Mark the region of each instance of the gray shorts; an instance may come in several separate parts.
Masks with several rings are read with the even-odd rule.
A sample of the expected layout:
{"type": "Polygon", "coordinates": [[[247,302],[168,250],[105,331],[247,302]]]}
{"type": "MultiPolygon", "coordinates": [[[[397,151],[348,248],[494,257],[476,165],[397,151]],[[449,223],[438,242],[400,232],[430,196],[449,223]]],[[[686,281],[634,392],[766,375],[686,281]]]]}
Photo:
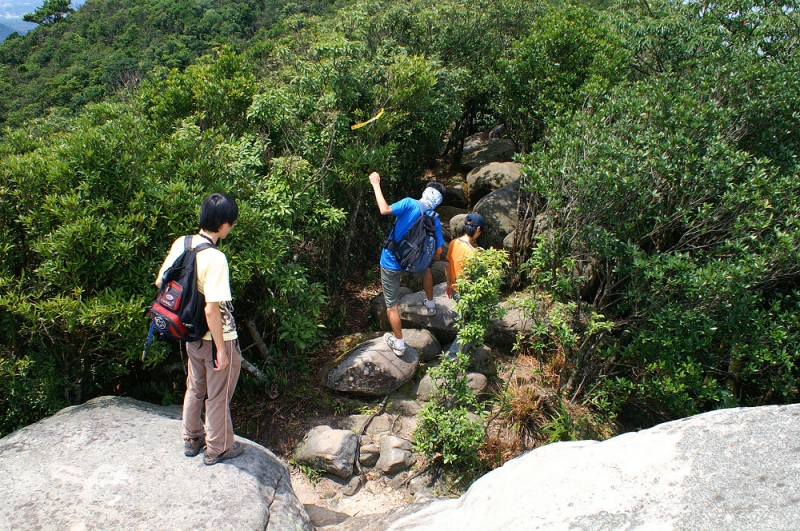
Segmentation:
{"type": "Polygon", "coordinates": [[[381,279],[386,307],[389,308],[398,304],[400,299],[400,279],[405,272],[389,270],[381,267],[381,279]]]}

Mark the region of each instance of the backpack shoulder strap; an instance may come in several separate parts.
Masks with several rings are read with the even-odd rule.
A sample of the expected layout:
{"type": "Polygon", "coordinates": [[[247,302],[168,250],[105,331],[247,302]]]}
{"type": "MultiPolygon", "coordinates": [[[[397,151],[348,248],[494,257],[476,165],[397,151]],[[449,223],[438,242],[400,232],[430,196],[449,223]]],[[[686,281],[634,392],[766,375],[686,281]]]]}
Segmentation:
{"type": "MultiPolygon", "coordinates": [[[[195,252],[199,252],[206,249],[211,248],[216,248],[216,246],[209,238],[201,234],[199,235],[209,241],[201,243],[194,248],[195,252]]],[[[184,239],[184,247],[185,251],[193,250],[191,246],[193,239],[193,235],[187,235],[184,239]]]]}

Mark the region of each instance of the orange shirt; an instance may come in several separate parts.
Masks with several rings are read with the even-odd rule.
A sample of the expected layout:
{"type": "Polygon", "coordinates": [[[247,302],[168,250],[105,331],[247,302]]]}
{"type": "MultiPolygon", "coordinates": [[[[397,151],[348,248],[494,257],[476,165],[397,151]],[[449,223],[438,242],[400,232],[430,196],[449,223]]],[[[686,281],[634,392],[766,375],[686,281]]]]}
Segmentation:
{"type": "Polygon", "coordinates": [[[470,244],[466,237],[462,237],[451,242],[448,248],[447,257],[449,277],[454,286],[457,278],[463,275],[463,268],[466,258],[472,255],[476,252],[476,248],[470,244]]]}

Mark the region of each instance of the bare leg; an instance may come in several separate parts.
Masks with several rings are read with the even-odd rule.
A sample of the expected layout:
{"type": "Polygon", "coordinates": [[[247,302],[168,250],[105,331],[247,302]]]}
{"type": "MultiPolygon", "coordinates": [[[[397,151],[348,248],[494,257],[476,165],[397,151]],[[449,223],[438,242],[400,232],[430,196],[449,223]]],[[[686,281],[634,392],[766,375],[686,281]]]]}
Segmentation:
{"type": "Polygon", "coordinates": [[[401,317],[400,319],[399,306],[395,304],[394,306],[387,308],[387,316],[393,333],[396,338],[401,340],[403,339],[402,332],[401,317]]]}
{"type": "Polygon", "coordinates": [[[433,281],[432,274],[430,268],[423,273],[422,278],[422,282],[424,291],[428,300],[433,300],[433,281]]]}

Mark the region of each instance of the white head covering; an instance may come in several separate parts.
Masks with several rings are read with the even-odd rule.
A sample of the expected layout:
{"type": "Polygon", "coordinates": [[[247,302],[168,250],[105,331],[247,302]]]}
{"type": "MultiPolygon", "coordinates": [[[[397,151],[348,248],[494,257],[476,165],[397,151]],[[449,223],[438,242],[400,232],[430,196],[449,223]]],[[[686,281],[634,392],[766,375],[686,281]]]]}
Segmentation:
{"type": "Polygon", "coordinates": [[[433,187],[429,187],[424,190],[421,200],[429,209],[434,209],[438,207],[441,203],[443,198],[441,193],[433,187]]]}

